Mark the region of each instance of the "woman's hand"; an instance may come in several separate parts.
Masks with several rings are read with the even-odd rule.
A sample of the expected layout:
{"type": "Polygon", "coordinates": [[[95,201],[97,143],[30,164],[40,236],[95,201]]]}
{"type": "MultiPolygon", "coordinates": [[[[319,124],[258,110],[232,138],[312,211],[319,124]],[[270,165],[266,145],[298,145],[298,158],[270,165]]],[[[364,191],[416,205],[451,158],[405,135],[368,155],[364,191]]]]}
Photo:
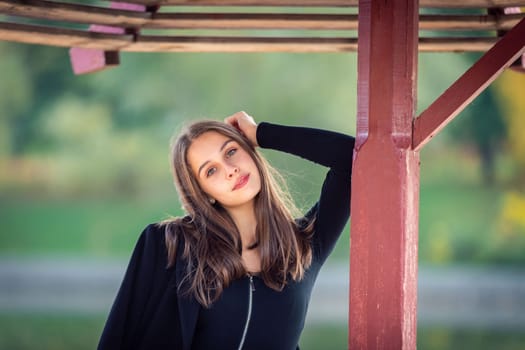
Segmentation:
{"type": "Polygon", "coordinates": [[[240,111],[226,118],[225,118],[224,122],[231,125],[237,129],[243,135],[247,138],[254,147],[258,146],[256,135],[257,125],[253,118],[244,111],[240,111]]]}

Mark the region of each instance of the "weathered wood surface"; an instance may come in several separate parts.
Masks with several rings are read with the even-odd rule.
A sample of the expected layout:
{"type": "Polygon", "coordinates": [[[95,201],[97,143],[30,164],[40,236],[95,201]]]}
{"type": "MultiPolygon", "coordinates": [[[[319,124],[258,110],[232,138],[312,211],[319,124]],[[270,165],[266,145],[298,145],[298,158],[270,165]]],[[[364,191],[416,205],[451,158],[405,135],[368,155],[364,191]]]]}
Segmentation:
{"type": "MultiPolygon", "coordinates": [[[[269,37],[197,36],[164,36],[142,35],[134,36],[130,34],[117,35],[113,34],[99,33],[70,29],[60,29],[26,24],[0,23],[0,40],[32,44],[41,44],[65,47],[78,47],[135,52],[203,52],[207,51],[212,52],[352,52],[357,50],[357,38],[339,38],[329,37],[325,38],[311,37],[269,37]]],[[[455,51],[459,52],[472,51],[486,51],[496,43],[498,39],[489,37],[483,38],[465,38],[452,37],[448,38],[421,38],[419,42],[419,52],[440,52],[455,51]]]]}
{"type": "Polygon", "coordinates": [[[419,174],[419,153],[412,150],[412,132],[416,101],[418,36],[418,11],[417,0],[370,1],[362,0],[359,6],[360,13],[358,67],[357,128],[352,177],[350,267],[349,350],[415,350],[417,325],[417,262],[418,240],[419,174]]]}
{"type": "MultiPolygon", "coordinates": [[[[118,0],[125,2],[152,5],[211,6],[284,6],[291,7],[295,6],[308,7],[318,7],[316,6],[329,7],[335,6],[340,7],[358,7],[358,0],[118,0]]],[[[478,8],[501,7],[525,6],[525,0],[419,0],[420,7],[453,8],[478,8]]]]}
{"type": "MultiPolygon", "coordinates": [[[[145,1],[108,2],[108,7],[68,3],[44,0],[0,0],[0,14],[49,21],[49,26],[38,26],[30,24],[10,23],[8,16],[0,24],[0,40],[59,46],[70,46],[108,50],[177,52],[184,51],[205,52],[338,52],[357,51],[355,32],[358,26],[357,14],[315,13],[275,13],[269,8],[262,13],[246,12],[215,12],[210,8],[202,8],[205,12],[183,10],[178,12],[156,11],[158,6],[146,7],[144,12],[127,9],[125,3],[165,5],[209,6],[230,4],[247,6],[253,3],[247,0],[227,0],[219,1],[205,0],[145,1]],[[78,25],[92,25],[121,28],[127,33],[134,32],[134,37],[128,34],[110,36],[90,34],[85,31],[66,28],[63,23],[72,23],[78,25]],[[260,30],[298,30],[297,34],[261,33],[260,30]],[[213,30],[213,33],[198,33],[191,30],[213,30]],[[148,35],[139,34],[138,29],[149,29],[148,35]],[[222,30],[243,31],[222,34],[222,30]],[[176,30],[189,30],[182,34],[176,30]],[[162,30],[157,36],[155,30],[162,30]],[[171,34],[165,30],[175,30],[171,34]],[[325,33],[321,31],[335,31],[325,33]]],[[[485,15],[470,15],[460,14],[434,15],[424,14],[419,16],[419,28],[421,32],[419,52],[447,52],[486,51],[497,41],[495,33],[509,30],[525,17],[525,13],[506,13],[502,11],[493,11],[485,15]],[[480,36],[464,37],[452,36],[447,32],[456,30],[469,31],[480,31],[480,36]],[[426,31],[444,31],[441,36],[425,37],[426,31]],[[486,36],[492,32],[494,37],[486,36]]],[[[291,5],[304,6],[320,4],[327,6],[357,5],[357,1],[323,0],[281,1],[263,0],[256,3],[279,6],[291,5]]],[[[466,6],[498,6],[525,5],[525,0],[513,1],[508,0],[476,1],[439,1],[449,6],[460,3],[466,6]]],[[[422,4],[438,3],[428,0],[421,0],[422,4]]]]}
{"type": "MultiPolygon", "coordinates": [[[[165,29],[288,29],[311,30],[357,30],[358,16],[354,14],[306,14],[282,13],[214,13],[162,12],[164,13],[130,11],[103,7],[39,0],[0,0],[0,12],[8,15],[17,16],[61,22],[71,22],[85,24],[98,24],[111,26],[165,29]]],[[[525,14],[493,15],[461,15],[421,15],[419,21],[419,29],[424,30],[509,30],[523,18],[525,14]]]]}
{"type": "Polygon", "coordinates": [[[120,35],[103,33],[99,33],[69,29],[60,29],[33,25],[9,23],[0,23],[0,40],[20,42],[22,43],[48,45],[53,46],[94,48],[110,50],[118,50],[133,43],[133,35],[120,35]]]}

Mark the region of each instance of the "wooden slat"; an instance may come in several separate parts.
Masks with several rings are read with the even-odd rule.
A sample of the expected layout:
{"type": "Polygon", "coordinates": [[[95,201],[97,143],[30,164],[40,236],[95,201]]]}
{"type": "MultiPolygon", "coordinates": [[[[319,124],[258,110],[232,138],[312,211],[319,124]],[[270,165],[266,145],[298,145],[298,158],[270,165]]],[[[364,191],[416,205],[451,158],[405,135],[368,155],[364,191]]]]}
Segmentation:
{"type": "Polygon", "coordinates": [[[164,36],[140,36],[134,44],[123,49],[123,51],[144,52],[257,52],[279,52],[302,53],[339,52],[353,52],[357,51],[357,39],[353,38],[285,38],[281,37],[277,38],[261,37],[188,37],[180,36],[176,37],[164,36]]]}
{"type": "Polygon", "coordinates": [[[357,30],[358,16],[356,15],[320,14],[283,14],[261,13],[159,13],[154,15],[153,20],[144,26],[146,28],[169,29],[263,29],[318,30],[357,30]]]}
{"type": "MultiPolygon", "coordinates": [[[[132,35],[119,35],[99,33],[68,29],[60,29],[24,24],[0,23],[0,40],[32,44],[44,44],[54,46],[94,48],[108,50],[116,50],[138,52],[148,51],[163,52],[349,52],[357,50],[357,38],[310,38],[302,37],[276,38],[254,37],[217,37],[181,36],[156,36],[138,35],[135,42],[132,35]]],[[[440,52],[455,51],[459,52],[472,51],[486,51],[498,40],[494,38],[421,38],[419,44],[419,52],[440,52]]]]}
{"type": "Polygon", "coordinates": [[[133,35],[119,35],[67,29],[60,29],[33,25],[9,23],[0,23],[0,40],[17,42],[31,44],[38,44],[54,46],[91,48],[109,50],[119,50],[133,42],[133,35]]]}
{"type": "MultiPolygon", "coordinates": [[[[152,15],[154,19],[143,26],[145,28],[172,29],[291,29],[314,30],[357,30],[358,22],[358,15],[316,14],[250,14],[228,13],[159,13],[152,15]]],[[[420,30],[508,30],[525,17],[525,13],[501,16],[485,15],[471,16],[461,15],[422,15],[420,21],[420,30]]]]}
{"type": "Polygon", "coordinates": [[[513,14],[496,16],[492,15],[420,15],[419,24],[419,30],[461,30],[465,31],[476,30],[509,30],[523,18],[525,18],[525,13],[521,13],[519,14],[513,14]]]}
{"type": "MultiPolygon", "coordinates": [[[[136,43],[122,49],[122,51],[145,52],[295,52],[299,53],[322,52],[357,52],[357,38],[276,38],[254,37],[202,37],[180,36],[176,37],[164,36],[139,36],[136,43]]],[[[419,41],[419,52],[482,52],[491,48],[498,39],[492,38],[424,38],[419,41]]]]}
{"type": "Polygon", "coordinates": [[[0,13],[16,16],[58,21],[73,22],[88,24],[100,24],[112,26],[127,27],[138,27],[142,26],[149,20],[151,20],[151,14],[146,12],[131,11],[67,3],[60,3],[52,1],[32,0],[0,0],[0,13]]]}
{"type": "MultiPolygon", "coordinates": [[[[168,5],[193,6],[267,6],[290,7],[300,6],[301,7],[357,7],[359,0],[117,0],[123,2],[134,3],[148,5],[159,5],[163,6],[168,5]]],[[[419,0],[420,7],[451,8],[479,8],[502,7],[525,6],[525,0],[419,0]]]]}
{"type": "MultiPolygon", "coordinates": [[[[161,29],[274,29],[327,30],[357,30],[358,16],[349,14],[286,14],[264,13],[155,13],[130,11],[50,1],[34,0],[0,0],[0,13],[10,15],[57,21],[107,25],[127,28],[134,27],[161,29]]],[[[492,15],[421,15],[419,21],[421,30],[509,30],[524,17],[525,13],[498,16],[492,15]]]]}
{"type": "Polygon", "coordinates": [[[170,6],[170,5],[177,6],[258,6],[281,7],[357,7],[358,0],[128,0],[116,0],[123,2],[151,5],[170,6]]]}
{"type": "Polygon", "coordinates": [[[487,37],[450,37],[446,38],[419,38],[419,51],[422,52],[484,52],[490,49],[498,40],[497,38],[487,37]]]}

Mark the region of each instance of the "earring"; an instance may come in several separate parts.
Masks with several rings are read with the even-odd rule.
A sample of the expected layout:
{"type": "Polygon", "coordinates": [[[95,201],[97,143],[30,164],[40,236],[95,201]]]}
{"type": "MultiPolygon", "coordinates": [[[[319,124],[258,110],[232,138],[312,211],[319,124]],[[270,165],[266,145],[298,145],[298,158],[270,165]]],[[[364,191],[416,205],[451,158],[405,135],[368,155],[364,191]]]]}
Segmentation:
{"type": "Polygon", "coordinates": [[[213,198],[209,198],[209,201],[211,205],[214,205],[216,202],[217,201],[213,198]]]}

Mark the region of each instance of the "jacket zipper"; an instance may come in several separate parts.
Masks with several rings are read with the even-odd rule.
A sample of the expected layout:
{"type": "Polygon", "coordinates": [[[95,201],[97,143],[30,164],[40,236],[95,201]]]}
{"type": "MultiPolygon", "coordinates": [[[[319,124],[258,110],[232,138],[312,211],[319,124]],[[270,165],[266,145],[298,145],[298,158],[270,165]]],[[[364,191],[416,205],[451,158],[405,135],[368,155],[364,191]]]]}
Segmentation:
{"type": "Polygon", "coordinates": [[[243,344],[244,344],[249,325],[251,317],[253,300],[253,293],[255,290],[255,288],[253,280],[253,276],[250,274],[248,274],[249,280],[249,293],[248,306],[247,317],[244,328],[241,340],[239,345],[238,350],[242,350],[243,344]]]}

